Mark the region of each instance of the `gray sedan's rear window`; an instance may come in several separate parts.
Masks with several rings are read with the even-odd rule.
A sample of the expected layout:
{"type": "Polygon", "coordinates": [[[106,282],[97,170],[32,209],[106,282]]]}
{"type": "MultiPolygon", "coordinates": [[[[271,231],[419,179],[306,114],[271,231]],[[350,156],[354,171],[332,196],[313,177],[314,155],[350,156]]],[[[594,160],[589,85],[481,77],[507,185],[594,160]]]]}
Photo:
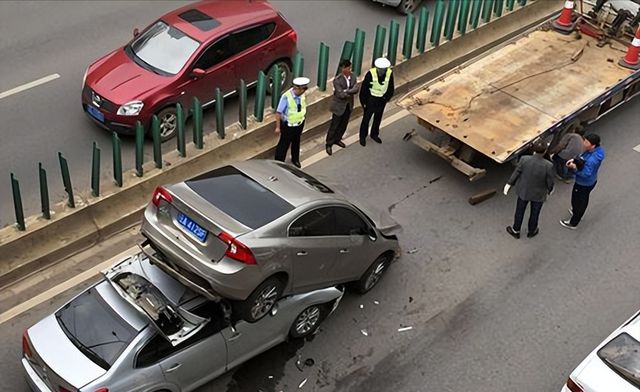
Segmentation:
{"type": "Polygon", "coordinates": [[[185,182],[186,185],[199,195],[229,216],[248,227],[254,229],[261,227],[293,210],[293,206],[283,199],[233,167],[226,166],[194,178],[185,182]]]}
{"type": "Polygon", "coordinates": [[[95,289],[91,288],[81,294],[66,305],[55,314],[59,324],[67,336],[79,350],[98,365],[108,370],[111,366],[138,333],[133,327],[124,320],[109,306],[95,289]]]}

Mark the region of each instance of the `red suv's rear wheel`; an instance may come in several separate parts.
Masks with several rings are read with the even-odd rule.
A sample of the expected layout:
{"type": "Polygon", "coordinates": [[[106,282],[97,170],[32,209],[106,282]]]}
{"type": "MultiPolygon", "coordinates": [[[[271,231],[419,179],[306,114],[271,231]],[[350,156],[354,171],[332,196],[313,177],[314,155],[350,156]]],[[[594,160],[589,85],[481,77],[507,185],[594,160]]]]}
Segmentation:
{"type": "MultiPolygon", "coordinates": [[[[281,87],[281,92],[291,84],[291,69],[289,65],[286,61],[282,60],[275,63],[279,66],[280,71],[281,87]]],[[[271,71],[274,64],[273,64],[268,68],[267,73],[269,80],[267,87],[267,93],[271,94],[273,90],[272,87],[272,80],[271,71]]]]}
{"type": "Polygon", "coordinates": [[[176,135],[177,129],[177,121],[176,110],[175,106],[170,106],[163,109],[160,112],[156,113],[160,123],[160,137],[163,142],[172,138],[176,135]]]}

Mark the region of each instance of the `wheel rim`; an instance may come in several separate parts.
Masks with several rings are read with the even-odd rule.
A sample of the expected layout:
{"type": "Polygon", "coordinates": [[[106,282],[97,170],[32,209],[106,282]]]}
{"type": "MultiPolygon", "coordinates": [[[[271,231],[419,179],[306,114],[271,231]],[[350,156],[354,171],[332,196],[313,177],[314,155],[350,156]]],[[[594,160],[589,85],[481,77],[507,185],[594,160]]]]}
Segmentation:
{"type": "Polygon", "coordinates": [[[414,11],[416,7],[415,0],[407,0],[409,1],[404,1],[402,5],[403,8],[405,13],[410,13],[414,11]]]}
{"type": "Polygon", "coordinates": [[[262,317],[268,313],[275,303],[277,299],[277,287],[274,285],[267,287],[261,291],[253,305],[251,311],[252,318],[256,320],[262,317]]]}
{"type": "Polygon", "coordinates": [[[381,278],[386,266],[386,260],[381,260],[375,267],[371,273],[368,277],[365,284],[365,289],[368,290],[370,289],[377,284],[380,279],[381,278]]]}
{"type": "Polygon", "coordinates": [[[160,129],[160,133],[161,137],[166,137],[172,135],[175,131],[177,123],[177,119],[175,113],[168,113],[161,117],[160,129]]]}
{"type": "Polygon", "coordinates": [[[317,324],[319,320],[320,316],[320,309],[314,306],[306,309],[299,315],[296,321],[295,331],[299,335],[303,335],[309,333],[317,324]]]}

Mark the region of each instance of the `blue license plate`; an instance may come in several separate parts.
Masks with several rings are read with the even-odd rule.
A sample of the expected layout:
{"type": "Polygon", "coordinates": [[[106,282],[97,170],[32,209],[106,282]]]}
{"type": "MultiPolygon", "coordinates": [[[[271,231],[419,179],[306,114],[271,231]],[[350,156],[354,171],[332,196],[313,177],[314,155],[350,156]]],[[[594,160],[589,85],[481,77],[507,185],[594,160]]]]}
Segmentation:
{"type": "Polygon", "coordinates": [[[101,122],[104,122],[104,114],[94,107],[89,105],[87,105],[87,111],[92,117],[101,122]]]}
{"type": "Polygon", "coordinates": [[[205,242],[208,232],[207,230],[201,227],[187,216],[181,213],[177,214],[177,221],[192,234],[198,239],[202,242],[205,242]]]}

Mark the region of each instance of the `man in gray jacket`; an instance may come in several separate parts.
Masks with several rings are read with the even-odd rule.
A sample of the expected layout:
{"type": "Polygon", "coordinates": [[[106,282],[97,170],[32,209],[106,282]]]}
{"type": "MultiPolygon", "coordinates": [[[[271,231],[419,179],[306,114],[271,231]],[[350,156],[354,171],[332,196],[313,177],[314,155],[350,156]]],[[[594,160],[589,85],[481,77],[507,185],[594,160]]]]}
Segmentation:
{"type": "Polygon", "coordinates": [[[356,78],[351,71],[351,64],[350,60],[343,60],[340,65],[342,67],[342,71],[340,75],[335,77],[333,81],[334,91],[330,105],[330,110],[332,113],[332,119],[327,133],[326,142],[326,151],[328,155],[332,155],[332,145],[337,145],[344,149],[346,146],[341,140],[346,130],[354,103],[354,95],[358,93],[359,88],[356,78]]]}
{"type": "Polygon", "coordinates": [[[504,188],[504,193],[506,196],[511,186],[515,185],[518,198],[516,208],[513,225],[506,228],[507,232],[516,239],[520,238],[520,231],[526,208],[529,203],[531,203],[530,215],[529,216],[527,237],[531,238],[535,236],[539,233],[538,220],[543,204],[549,194],[551,194],[554,188],[553,171],[553,164],[547,160],[543,158],[546,151],[546,144],[542,142],[536,142],[533,147],[534,154],[531,156],[525,156],[521,157],[516,168],[504,188]]]}
{"type": "Polygon", "coordinates": [[[575,175],[566,168],[566,162],[580,155],[583,151],[583,140],[584,130],[580,128],[575,127],[572,131],[564,135],[556,147],[551,150],[552,158],[556,175],[561,180],[569,184],[575,175]]]}

